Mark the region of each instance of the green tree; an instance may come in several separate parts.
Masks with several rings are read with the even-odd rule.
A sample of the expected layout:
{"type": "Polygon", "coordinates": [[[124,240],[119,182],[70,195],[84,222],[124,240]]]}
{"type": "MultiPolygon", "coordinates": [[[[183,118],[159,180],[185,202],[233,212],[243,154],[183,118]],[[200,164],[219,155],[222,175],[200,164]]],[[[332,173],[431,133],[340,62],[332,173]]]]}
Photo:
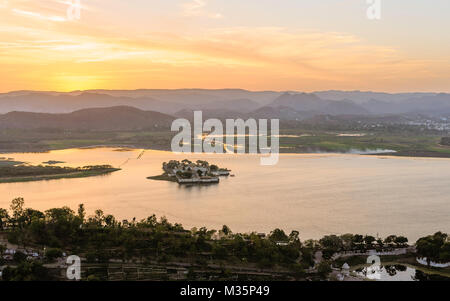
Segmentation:
{"type": "Polygon", "coordinates": [[[323,249],[323,254],[325,258],[330,259],[333,254],[339,251],[343,248],[343,243],[340,237],[339,237],[335,235],[327,235],[329,236],[325,236],[318,242],[322,245],[323,249]]]}
{"type": "Polygon", "coordinates": [[[398,245],[396,246],[402,247],[406,246],[408,242],[408,238],[407,238],[403,236],[399,236],[393,241],[398,245]]]}
{"type": "Polygon", "coordinates": [[[18,263],[20,263],[26,261],[27,257],[23,252],[17,251],[16,251],[13,256],[13,260],[18,263]]]}
{"type": "Polygon", "coordinates": [[[270,234],[269,239],[274,242],[286,242],[290,239],[289,238],[285,233],[283,230],[276,228],[278,229],[273,230],[270,234]]]}
{"type": "Polygon", "coordinates": [[[318,274],[322,279],[326,279],[328,275],[332,272],[331,263],[327,261],[324,261],[320,263],[317,268],[318,274]]]}
{"type": "Polygon", "coordinates": [[[82,222],[84,222],[86,214],[86,213],[85,209],[84,204],[79,204],[78,211],[78,216],[82,222]]]}
{"type": "Polygon", "coordinates": [[[420,238],[416,243],[416,249],[419,256],[428,258],[427,259],[429,265],[431,261],[440,261],[440,257],[441,249],[445,244],[447,239],[447,234],[440,232],[438,232],[433,235],[428,236],[420,238]]]}
{"type": "Polygon", "coordinates": [[[384,243],[391,247],[393,247],[395,243],[395,241],[397,238],[397,236],[395,235],[389,235],[391,236],[386,237],[384,241],[384,243]]]}
{"type": "Polygon", "coordinates": [[[9,219],[10,218],[7,210],[2,208],[0,208],[0,230],[4,230],[4,229],[7,225],[7,223],[9,219]]]}
{"type": "Polygon", "coordinates": [[[231,234],[232,232],[230,228],[226,225],[223,225],[222,230],[223,233],[227,236],[231,234]]]}
{"type": "Polygon", "coordinates": [[[376,240],[375,237],[368,235],[367,235],[364,237],[364,241],[367,247],[368,245],[369,249],[376,240]]]}
{"type": "Polygon", "coordinates": [[[450,262],[450,242],[447,242],[441,247],[440,252],[440,261],[443,262],[450,262]]]}
{"type": "Polygon", "coordinates": [[[50,261],[52,261],[56,259],[57,258],[62,257],[62,253],[61,249],[55,248],[48,248],[45,253],[45,257],[50,261]]]}
{"type": "Polygon", "coordinates": [[[24,203],[24,199],[22,198],[14,198],[11,203],[10,208],[13,214],[14,223],[18,225],[19,226],[21,226],[22,222],[22,217],[24,209],[23,210],[24,203]]]}
{"type": "Polygon", "coordinates": [[[8,267],[4,269],[2,277],[4,281],[47,281],[52,279],[47,268],[46,268],[40,263],[35,261],[31,262],[23,261],[15,268],[8,267]]]}

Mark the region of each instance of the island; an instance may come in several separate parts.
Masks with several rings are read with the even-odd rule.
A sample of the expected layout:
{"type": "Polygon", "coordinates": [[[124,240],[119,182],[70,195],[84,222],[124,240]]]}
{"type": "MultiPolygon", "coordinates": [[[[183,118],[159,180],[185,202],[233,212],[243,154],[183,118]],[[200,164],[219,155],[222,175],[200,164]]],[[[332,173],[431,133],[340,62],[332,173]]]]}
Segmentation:
{"type": "Polygon", "coordinates": [[[101,165],[78,167],[74,168],[70,167],[48,166],[35,166],[23,164],[13,165],[0,166],[0,183],[28,182],[32,181],[49,180],[65,178],[78,178],[95,176],[107,174],[120,170],[109,165],[101,165]]]}
{"type": "Polygon", "coordinates": [[[48,165],[53,165],[67,163],[63,161],[52,160],[48,160],[50,161],[43,162],[41,163],[48,165]]]}
{"type": "Polygon", "coordinates": [[[225,168],[219,168],[218,166],[202,160],[198,160],[194,163],[187,159],[181,160],[183,161],[172,160],[168,162],[164,162],[162,168],[164,172],[162,175],[150,177],[148,179],[176,182],[179,184],[212,184],[219,183],[220,181],[219,177],[224,176],[230,176],[230,170],[225,168]]]}

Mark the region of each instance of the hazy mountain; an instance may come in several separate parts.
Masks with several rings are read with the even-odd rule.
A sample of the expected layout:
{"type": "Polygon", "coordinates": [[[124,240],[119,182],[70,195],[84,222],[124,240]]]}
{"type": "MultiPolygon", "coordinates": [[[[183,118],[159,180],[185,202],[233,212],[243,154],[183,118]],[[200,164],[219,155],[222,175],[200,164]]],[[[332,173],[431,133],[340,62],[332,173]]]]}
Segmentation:
{"type": "Polygon", "coordinates": [[[361,105],[373,114],[406,114],[413,113],[417,114],[440,115],[446,115],[450,114],[450,94],[441,93],[441,94],[423,96],[419,97],[414,97],[392,102],[383,101],[372,99],[361,105]]]}
{"type": "Polygon", "coordinates": [[[318,110],[320,111],[327,114],[334,115],[343,115],[347,114],[356,115],[365,115],[369,114],[369,111],[362,106],[358,105],[357,105],[350,100],[344,100],[342,101],[332,101],[327,105],[318,110]]]}
{"type": "Polygon", "coordinates": [[[137,90],[90,90],[86,92],[106,94],[111,96],[128,97],[151,97],[159,100],[182,103],[201,104],[209,103],[219,101],[241,99],[249,99],[261,105],[265,105],[273,101],[277,97],[282,94],[282,92],[268,91],[251,91],[240,89],[172,89],[174,90],[166,89],[141,89],[137,90]]]}
{"type": "Polygon", "coordinates": [[[266,106],[247,114],[248,118],[263,119],[274,119],[274,118],[282,120],[301,120],[315,116],[319,112],[311,111],[304,111],[300,112],[292,109],[291,107],[283,106],[278,106],[274,107],[270,106],[266,106]]]}
{"type": "Polygon", "coordinates": [[[294,94],[289,93],[285,93],[277,98],[268,106],[275,107],[289,107],[297,111],[315,111],[322,107],[326,106],[331,102],[326,101],[313,94],[304,93],[294,94]]]}
{"type": "Polygon", "coordinates": [[[11,96],[4,96],[0,98],[0,113],[5,113],[13,111],[39,112],[46,113],[67,113],[86,108],[92,108],[118,106],[122,105],[131,106],[146,110],[153,110],[163,112],[167,112],[174,111],[174,104],[169,104],[150,98],[113,97],[109,95],[84,92],[78,95],[70,95],[66,94],[60,95],[36,93],[22,94],[11,96]]]}
{"type": "Polygon", "coordinates": [[[122,106],[117,107],[85,109],[70,113],[60,114],[21,112],[11,112],[0,116],[0,129],[11,128],[29,129],[48,128],[54,128],[72,130],[78,130],[82,129],[91,130],[129,130],[152,129],[169,128],[174,118],[173,116],[151,111],[143,111],[132,107],[122,106]]]}
{"type": "Polygon", "coordinates": [[[189,93],[180,95],[171,93],[167,95],[159,95],[157,99],[147,96],[143,96],[142,93],[110,93],[118,95],[103,94],[94,92],[75,92],[59,94],[55,92],[37,92],[23,91],[0,94],[0,113],[5,113],[13,111],[39,112],[46,113],[67,113],[86,108],[108,107],[124,105],[130,106],[144,110],[151,110],[169,114],[173,114],[183,109],[229,109],[244,112],[252,111],[261,106],[260,104],[255,101],[248,99],[227,99],[223,97],[211,96],[204,94],[189,93]],[[119,94],[134,94],[135,97],[127,96],[119,96],[119,94]]]}
{"type": "Polygon", "coordinates": [[[438,93],[399,93],[393,94],[381,92],[361,91],[346,91],[331,90],[327,91],[318,91],[313,93],[321,98],[331,100],[343,100],[347,99],[359,104],[367,102],[371,100],[376,100],[390,103],[404,100],[417,97],[430,96],[436,95],[438,93]]]}
{"type": "Polygon", "coordinates": [[[328,115],[316,115],[316,116],[309,118],[302,121],[303,124],[320,125],[330,125],[337,124],[335,125],[352,124],[394,124],[405,123],[414,119],[404,116],[400,115],[371,116],[349,115],[340,115],[336,116],[328,115]]]}
{"type": "Polygon", "coordinates": [[[203,106],[199,106],[198,109],[215,110],[228,110],[236,112],[245,113],[247,113],[255,110],[261,107],[262,106],[258,103],[252,100],[248,99],[231,99],[233,100],[229,100],[212,103],[203,106]]]}
{"type": "Polygon", "coordinates": [[[450,115],[450,94],[442,93],[403,93],[393,94],[376,92],[348,91],[322,91],[311,93],[261,91],[257,92],[238,89],[221,89],[217,90],[191,89],[166,90],[162,89],[142,89],[140,90],[97,90],[64,92],[44,91],[16,91],[0,94],[0,114],[15,111],[50,113],[67,113],[86,108],[103,108],[115,106],[128,106],[149,111],[154,111],[177,116],[190,114],[194,110],[208,111],[208,115],[218,118],[233,118],[237,116],[276,118],[296,120],[315,115],[346,115],[416,114],[425,114],[433,116],[450,115]]]}
{"type": "Polygon", "coordinates": [[[314,94],[303,93],[297,94],[285,93],[273,101],[270,105],[272,107],[288,107],[293,109],[298,112],[315,112],[319,114],[341,115],[342,114],[362,114],[360,115],[368,114],[367,110],[361,106],[357,105],[350,100],[336,101],[326,100],[321,98],[314,94]]]}
{"type": "MultiPolygon", "coordinates": [[[[246,119],[248,118],[246,114],[244,113],[232,110],[222,109],[212,109],[210,110],[202,110],[202,115],[203,121],[207,119],[211,119],[211,118],[223,120],[228,119],[237,119],[239,118],[246,119]]],[[[184,118],[189,120],[193,120],[195,110],[189,109],[183,109],[173,115],[179,118],[184,118]]]]}

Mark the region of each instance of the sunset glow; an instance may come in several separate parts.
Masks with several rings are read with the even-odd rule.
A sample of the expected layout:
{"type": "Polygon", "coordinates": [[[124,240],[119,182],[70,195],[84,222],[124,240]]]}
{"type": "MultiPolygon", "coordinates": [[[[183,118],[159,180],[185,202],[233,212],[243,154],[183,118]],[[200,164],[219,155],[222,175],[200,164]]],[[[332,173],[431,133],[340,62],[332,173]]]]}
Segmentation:
{"type": "Polygon", "coordinates": [[[23,89],[68,91],[100,88],[113,89],[160,88],[241,88],[256,90],[295,90],[310,91],[327,89],[397,91],[450,91],[450,2],[446,0],[435,0],[432,5],[425,7],[427,1],[383,1],[382,20],[368,20],[366,15],[367,3],[362,0],[339,1],[211,0],[186,0],[174,1],[135,0],[129,1],[107,0],[81,0],[81,18],[70,19],[67,13],[70,1],[54,0],[0,0],[0,92],[23,89]]]}

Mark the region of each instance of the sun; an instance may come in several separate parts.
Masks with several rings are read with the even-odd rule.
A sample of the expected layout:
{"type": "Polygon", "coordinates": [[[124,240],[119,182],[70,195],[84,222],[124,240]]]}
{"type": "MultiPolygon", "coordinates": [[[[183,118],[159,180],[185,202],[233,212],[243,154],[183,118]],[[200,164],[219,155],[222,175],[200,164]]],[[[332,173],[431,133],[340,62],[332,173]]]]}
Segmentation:
{"type": "Polygon", "coordinates": [[[58,91],[65,92],[75,91],[80,90],[80,91],[84,90],[95,89],[102,86],[103,80],[95,76],[87,75],[60,75],[55,80],[55,85],[58,91]]]}

